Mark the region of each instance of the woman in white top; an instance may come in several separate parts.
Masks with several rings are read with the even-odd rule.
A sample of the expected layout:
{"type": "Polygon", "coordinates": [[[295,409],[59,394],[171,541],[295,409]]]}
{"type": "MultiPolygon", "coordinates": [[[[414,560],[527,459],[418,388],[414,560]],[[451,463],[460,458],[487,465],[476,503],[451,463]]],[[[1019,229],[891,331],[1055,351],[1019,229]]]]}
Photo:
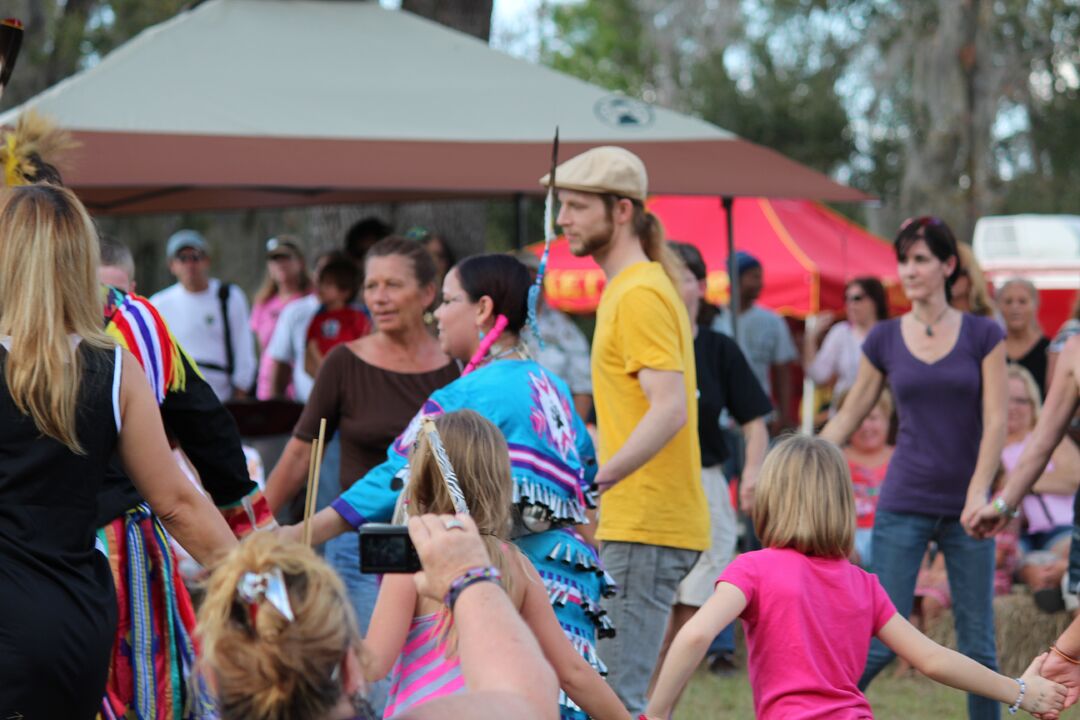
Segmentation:
{"type": "Polygon", "coordinates": [[[807,375],[818,385],[833,385],[834,397],[853,386],[857,374],[863,341],[877,322],[888,318],[888,307],[885,289],[878,279],[871,277],[860,277],[849,281],[845,289],[846,320],[832,323],[834,315],[829,311],[817,314],[818,330],[805,334],[804,345],[804,367],[807,375]],[[820,337],[826,332],[823,343],[820,337]]]}

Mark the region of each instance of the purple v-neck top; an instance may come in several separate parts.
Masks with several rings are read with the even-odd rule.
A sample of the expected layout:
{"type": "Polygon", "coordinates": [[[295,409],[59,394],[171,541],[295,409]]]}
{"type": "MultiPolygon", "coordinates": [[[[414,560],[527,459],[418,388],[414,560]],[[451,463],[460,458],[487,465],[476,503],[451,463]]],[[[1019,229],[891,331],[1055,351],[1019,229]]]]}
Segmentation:
{"type": "Polygon", "coordinates": [[[926,363],[916,358],[904,342],[899,318],[879,322],[868,335],[862,347],[863,354],[886,378],[894,396],[899,422],[897,443],[882,487],[878,506],[879,510],[959,517],[965,504],[967,490],[976,465],[982,433],[982,360],[1004,339],[1004,332],[994,319],[964,314],[958,339],[950,352],[935,363],[926,363]]]}

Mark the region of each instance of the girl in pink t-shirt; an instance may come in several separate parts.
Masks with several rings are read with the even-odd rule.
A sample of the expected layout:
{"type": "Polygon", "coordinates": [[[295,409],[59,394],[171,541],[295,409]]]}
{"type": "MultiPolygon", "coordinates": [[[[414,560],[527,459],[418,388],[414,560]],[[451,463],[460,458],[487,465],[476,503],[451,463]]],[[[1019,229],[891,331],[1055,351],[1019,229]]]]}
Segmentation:
{"type": "Polygon", "coordinates": [[[837,447],[819,438],[792,436],[772,449],[760,471],[753,511],[754,527],[765,549],[743,554],[730,564],[718,580],[714,594],[677,635],[670,647],[644,717],[653,720],[669,718],[674,702],[718,632],[737,617],[742,617],[747,637],[749,675],[757,718],[853,720],[874,717],[868,702],[857,685],[865,665],[871,639],[875,636],[919,671],[938,682],[999,701],[1032,713],[1056,711],[1064,705],[1066,688],[1038,676],[1045,654],[1035,659],[1021,678],[1010,679],[930,640],[898,614],[876,578],[850,563],[855,525],[855,507],[847,463],[837,447]]]}

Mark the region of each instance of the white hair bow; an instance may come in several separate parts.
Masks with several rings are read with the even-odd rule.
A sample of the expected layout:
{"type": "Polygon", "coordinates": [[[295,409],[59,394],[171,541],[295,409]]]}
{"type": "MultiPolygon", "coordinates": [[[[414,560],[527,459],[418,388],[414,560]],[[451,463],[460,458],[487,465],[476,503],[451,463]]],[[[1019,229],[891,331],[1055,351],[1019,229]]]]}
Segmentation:
{"type": "Polygon", "coordinates": [[[290,622],[295,619],[288,596],[283,574],[280,568],[273,568],[272,570],[262,573],[246,572],[237,583],[237,594],[249,607],[253,626],[259,602],[264,599],[269,603],[290,622]]]}

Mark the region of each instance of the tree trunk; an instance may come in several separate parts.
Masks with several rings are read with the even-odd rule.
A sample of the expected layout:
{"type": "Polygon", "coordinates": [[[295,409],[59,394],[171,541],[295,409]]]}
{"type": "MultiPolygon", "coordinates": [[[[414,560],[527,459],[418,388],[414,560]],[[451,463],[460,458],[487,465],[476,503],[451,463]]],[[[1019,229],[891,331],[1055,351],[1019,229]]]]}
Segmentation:
{"type": "Polygon", "coordinates": [[[901,185],[901,207],[911,215],[932,214],[942,216],[953,228],[959,238],[967,238],[974,223],[967,200],[972,180],[968,174],[970,154],[975,151],[970,145],[971,113],[968,76],[963,69],[963,60],[971,34],[970,25],[973,21],[970,3],[953,0],[939,0],[926,18],[923,32],[916,32],[917,44],[912,50],[911,101],[914,127],[907,140],[907,160],[901,185]]]}

